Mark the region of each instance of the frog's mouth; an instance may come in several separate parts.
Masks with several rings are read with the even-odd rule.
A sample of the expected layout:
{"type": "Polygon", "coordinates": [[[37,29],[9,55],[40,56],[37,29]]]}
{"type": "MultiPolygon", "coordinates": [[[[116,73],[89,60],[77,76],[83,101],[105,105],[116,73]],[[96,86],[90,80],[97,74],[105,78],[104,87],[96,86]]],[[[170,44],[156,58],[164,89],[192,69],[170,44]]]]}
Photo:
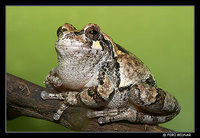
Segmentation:
{"type": "Polygon", "coordinates": [[[56,42],[56,47],[55,45],[56,51],[59,53],[57,54],[64,55],[65,55],[69,53],[70,52],[77,51],[81,51],[79,52],[83,51],[87,51],[89,50],[89,46],[88,48],[87,45],[82,42],[74,40],[66,39],[64,40],[60,40],[56,42]]]}
{"type": "Polygon", "coordinates": [[[68,50],[89,50],[89,48],[81,46],[73,45],[68,46],[64,45],[56,45],[56,49],[59,50],[67,51],[68,50]]]}

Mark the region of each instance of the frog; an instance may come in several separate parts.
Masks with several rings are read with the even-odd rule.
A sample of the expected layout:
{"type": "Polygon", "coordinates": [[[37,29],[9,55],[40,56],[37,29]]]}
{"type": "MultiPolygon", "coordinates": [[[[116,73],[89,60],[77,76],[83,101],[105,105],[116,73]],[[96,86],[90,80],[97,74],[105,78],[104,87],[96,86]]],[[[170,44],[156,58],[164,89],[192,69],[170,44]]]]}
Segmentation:
{"type": "Polygon", "coordinates": [[[97,24],[91,23],[88,24],[78,31],[71,23],[66,23],[58,28],[57,35],[58,39],[56,40],[55,47],[57,54],[58,62],[58,66],[52,69],[46,77],[44,82],[47,88],[57,91],[55,93],[51,93],[44,91],[41,92],[41,98],[44,100],[60,100],[61,102],[57,111],[53,116],[53,120],[59,120],[61,117],[64,111],[71,107],[83,107],[89,109],[85,116],[90,119],[97,119],[98,123],[102,125],[108,123],[112,123],[118,121],[127,121],[131,123],[154,124],[164,123],[171,120],[179,114],[181,108],[176,98],[167,91],[157,87],[157,83],[149,68],[135,55],[113,41],[111,37],[104,33],[97,24]]]}

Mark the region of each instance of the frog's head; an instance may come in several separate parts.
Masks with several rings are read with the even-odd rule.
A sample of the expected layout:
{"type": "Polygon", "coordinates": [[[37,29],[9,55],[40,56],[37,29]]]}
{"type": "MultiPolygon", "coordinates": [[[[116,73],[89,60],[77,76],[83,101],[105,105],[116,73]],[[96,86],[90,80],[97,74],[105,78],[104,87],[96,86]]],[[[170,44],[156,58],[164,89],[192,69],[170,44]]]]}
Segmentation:
{"type": "Polygon", "coordinates": [[[87,57],[88,58],[94,58],[99,61],[103,57],[112,57],[116,56],[115,47],[113,42],[111,38],[102,32],[100,28],[97,24],[91,24],[93,23],[88,24],[80,30],[77,30],[75,27],[68,23],[63,24],[65,25],[59,27],[57,31],[58,40],[56,42],[56,49],[58,56],[58,58],[69,58],[74,56],[76,58],[72,58],[77,60],[80,58],[82,59],[87,57]]]}
{"type": "MultiPolygon", "coordinates": [[[[57,71],[58,72],[60,79],[61,77],[66,88],[73,89],[77,89],[81,88],[87,84],[90,80],[98,71],[103,64],[109,60],[113,59],[115,55],[115,47],[111,38],[102,32],[98,25],[94,24],[88,24],[83,28],[80,30],[78,30],[70,24],[67,23],[60,27],[59,26],[57,33],[58,39],[56,42],[56,49],[58,57],[58,61],[59,65],[58,64],[57,71]]],[[[95,83],[93,79],[92,83],[94,82],[95,83]]]]}

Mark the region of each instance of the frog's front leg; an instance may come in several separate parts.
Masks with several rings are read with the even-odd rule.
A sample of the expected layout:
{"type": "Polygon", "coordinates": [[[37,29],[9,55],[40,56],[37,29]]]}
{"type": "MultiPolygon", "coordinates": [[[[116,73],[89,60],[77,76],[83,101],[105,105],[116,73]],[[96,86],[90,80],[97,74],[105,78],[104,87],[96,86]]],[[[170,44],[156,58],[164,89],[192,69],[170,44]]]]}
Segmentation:
{"type": "Polygon", "coordinates": [[[66,92],[57,94],[53,93],[47,93],[46,91],[42,91],[41,94],[41,98],[44,100],[52,99],[53,100],[63,100],[64,102],[62,103],[57,111],[57,113],[55,113],[53,117],[55,120],[59,120],[64,110],[68,108],[70,106],[86,106],[94,108],[98,107],[102,107],[105,105],[106,105],[108,98],[102,96],[98,91],[98,86],[93,87],[89,88],[88,88],[81,92],[66,92]]]}
{"type": "MultiPolygon", "coordinates": [[[[50,100],[48,99],[55,100],[62,100],[64,101],[60,106],[56,113],[55,113],[53,117],[55,121],[56,120],[59,120],[61,116],[65,109],[66,110],[69,106],[69,104],[65,101],[68,101],[69,102],[69,100],[65,98],[76,96],[74,95],[77,95],[77,92],[74,92],[74,93],[70,95],[69,93],[58,93],[60,94],[52,93],[47,93],[46,91],[42,91],[41,94],[41,98],[44,100],[50,100]]],[[[72,102],[73,104],[73,101],[70,101],[71,104],[72,102]]]]}
{"type": "Polygon", "coordinates": [[[52,93],[47,93],[46,91],[42,91],[41,94],[41,98],[44,100],[52,99],[55,100],[62,100],[64,101],[62,105],[60,107],[57,112],[54,116],[54,119],[57,120],[59,119],[65,109],[70,106],[84,106],[94,108],[101,107],[105,107],[108,102],[114,93],[114,88],[112,85],[106,74],[104,77],[104,82],[102,85],[94,86],[87,88],[83,89],[83,91],[79,92],[75,92],[75,91],[59,93],[58,94],[52,93]]]}

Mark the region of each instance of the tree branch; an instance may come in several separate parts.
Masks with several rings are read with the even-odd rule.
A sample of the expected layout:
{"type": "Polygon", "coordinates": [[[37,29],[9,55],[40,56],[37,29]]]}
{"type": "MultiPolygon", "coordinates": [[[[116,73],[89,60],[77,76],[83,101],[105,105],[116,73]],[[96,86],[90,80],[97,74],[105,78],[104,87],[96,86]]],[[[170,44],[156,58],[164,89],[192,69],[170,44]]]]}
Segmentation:
{"type": "Polygon", "coordinates": [[[63,114],[60,120],[57,121],[53,120],[53,115],[59,107],[60,101],[54,100],[47,100],[45,101],[40,98],[40,95],[41,91],[54,92],[46,88],[44,88],[35,84],[17,77],[7,73],[7,119],[12,119],[23,115],[26,116],[42,119],[54,122],[64,126],[73,130],[86,131],[119,131],[123,132],[127,131],[142,132],[166,132],[173,131],[156,125],[135,124],[128,122],[124,121],[106,124],[104,125],[99,125],[97,121],[97,119],[89,119],[86,117],[86,113],[88,109],[80,107],[69,107],[63,114]]]}

